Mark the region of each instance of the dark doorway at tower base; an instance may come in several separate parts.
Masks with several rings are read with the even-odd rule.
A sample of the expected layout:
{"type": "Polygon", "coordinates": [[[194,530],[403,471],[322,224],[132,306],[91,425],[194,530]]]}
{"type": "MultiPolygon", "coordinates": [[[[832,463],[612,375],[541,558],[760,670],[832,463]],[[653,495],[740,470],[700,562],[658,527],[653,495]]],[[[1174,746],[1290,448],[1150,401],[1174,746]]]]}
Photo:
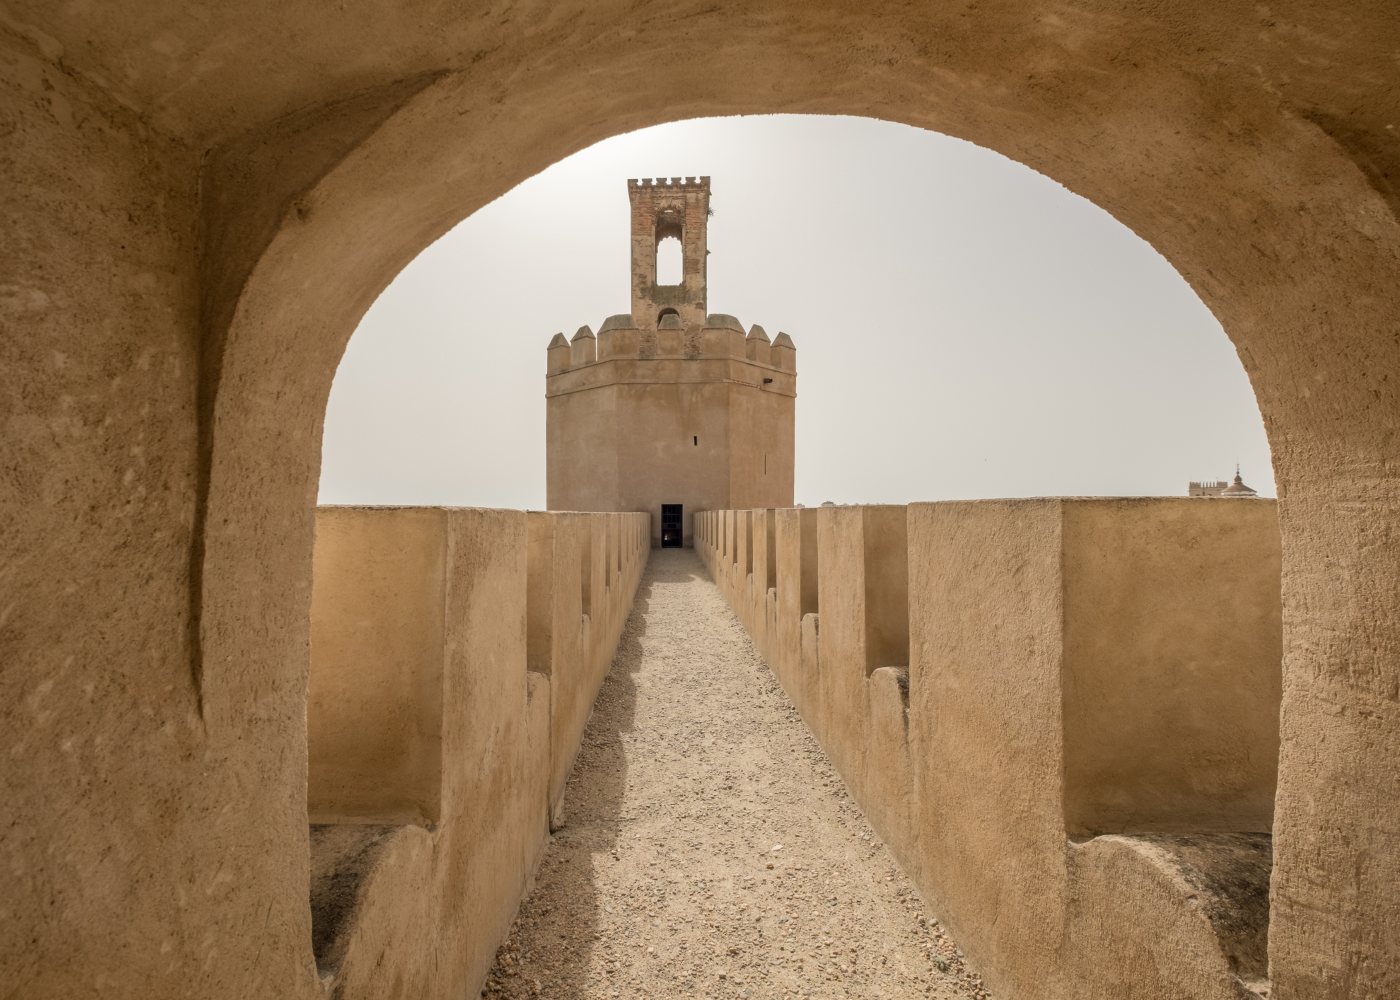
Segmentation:
{"type": "Polygon", "coordinates": [[[683,504],[663,504],[661,508],[661,548],[679,548],[683,546],[683,504]]]}

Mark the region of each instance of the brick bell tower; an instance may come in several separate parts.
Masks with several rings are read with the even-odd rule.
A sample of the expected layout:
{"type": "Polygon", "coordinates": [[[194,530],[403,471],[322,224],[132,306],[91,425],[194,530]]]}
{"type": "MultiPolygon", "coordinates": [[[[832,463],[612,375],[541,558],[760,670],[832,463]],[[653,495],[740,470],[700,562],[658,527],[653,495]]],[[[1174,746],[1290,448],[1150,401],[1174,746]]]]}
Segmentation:
{"type": "Polygon", "coordinates": [[[557,333],[547,349],[547,505],[550,510],[643,511],[651,514],[653,545],[663,547],[690,545],[695,510],[792,506],[793,496],[796,351],[786,332],[773,340],[756,324],[747,332],[734,316],[707,313],[707,235],[710,201],[709,177],[628,180],[631,221],[631,313],[609,316],[596,332],[583,325],[570,340],[557,333]],[[671,286],[657,283],[657,251],[663,239],[678,238],[683,256],[681,281],[671,286]]]}
{"type": "Polygon", "coordinates": [[[628,180],[631,215],[632,318],[638,329],[656,329],[666,315],[677,315],[682,327],[703,326],[707,315],[707,232],[710,198],[710,177],[675,178],[665,182],[657,180],[628,180]],[[657,283],[657,255],[661,242],[673,236],[680,242],[683,258],[681,284],[663,285],[657,283]]]}

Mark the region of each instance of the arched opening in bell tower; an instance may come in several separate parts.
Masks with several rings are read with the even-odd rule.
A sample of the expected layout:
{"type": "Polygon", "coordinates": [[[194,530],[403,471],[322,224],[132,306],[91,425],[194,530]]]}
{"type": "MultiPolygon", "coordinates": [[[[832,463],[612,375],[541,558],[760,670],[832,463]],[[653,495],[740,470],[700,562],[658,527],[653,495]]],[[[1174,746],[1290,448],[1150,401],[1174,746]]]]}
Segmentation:
{"type": "Polygon", "coordinates": [[[658,215],[656,230],[655,281],[658,286],[680,286],[684,279],[684,228],[680,214],[667,211],[658,215]]]}
{"type": "Polygon", "coordinates": [[[679,237],[664,237],[657,243],[656,264],[657,284],[661,286],[679,286],[683,280],[683,248],[679,237]]]}

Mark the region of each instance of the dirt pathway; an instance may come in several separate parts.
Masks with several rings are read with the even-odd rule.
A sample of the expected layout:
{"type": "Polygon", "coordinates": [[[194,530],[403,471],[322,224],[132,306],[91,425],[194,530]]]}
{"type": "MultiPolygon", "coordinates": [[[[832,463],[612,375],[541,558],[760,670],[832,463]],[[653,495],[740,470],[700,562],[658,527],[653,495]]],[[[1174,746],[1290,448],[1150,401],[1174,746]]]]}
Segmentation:
{"type": "Polygon", "coordinates": [[[482,996],[492,998],[546,997],[555,1000],[702,998],[985,998],[942,929],[926,917],[913,887],[874,835],[692,551],[654,551],[611,671],[602,689],[566,794],[566,826],[556,834],[482,996]]]}

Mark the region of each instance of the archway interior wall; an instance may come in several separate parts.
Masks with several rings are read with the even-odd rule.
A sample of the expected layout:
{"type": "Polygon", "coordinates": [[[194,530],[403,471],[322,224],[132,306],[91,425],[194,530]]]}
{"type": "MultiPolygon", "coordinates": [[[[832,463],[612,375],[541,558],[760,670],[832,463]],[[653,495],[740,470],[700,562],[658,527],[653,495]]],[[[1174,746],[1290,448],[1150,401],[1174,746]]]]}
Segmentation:
{"type": "Polygon", "coordinates": [[[0,105],[5,236],[0,254],[0,369],[5,401],[0,483],[3,559],[0,695],[6,823],[0,833],[1,965],[8,990],[39,999],[91,993],[160,996],[312,996],[313,978],[300,967],[307,927],[305,848],[280,825],[254,821],[295,804],[305,765],[287,754],[301,732],[296,716],[245,703],[236,743],[209,738],[191,668],[190,563],[195,515],[196,389],[199,365],[199,151],[166,135],[25,40],[0,31],[0,105]]]}

